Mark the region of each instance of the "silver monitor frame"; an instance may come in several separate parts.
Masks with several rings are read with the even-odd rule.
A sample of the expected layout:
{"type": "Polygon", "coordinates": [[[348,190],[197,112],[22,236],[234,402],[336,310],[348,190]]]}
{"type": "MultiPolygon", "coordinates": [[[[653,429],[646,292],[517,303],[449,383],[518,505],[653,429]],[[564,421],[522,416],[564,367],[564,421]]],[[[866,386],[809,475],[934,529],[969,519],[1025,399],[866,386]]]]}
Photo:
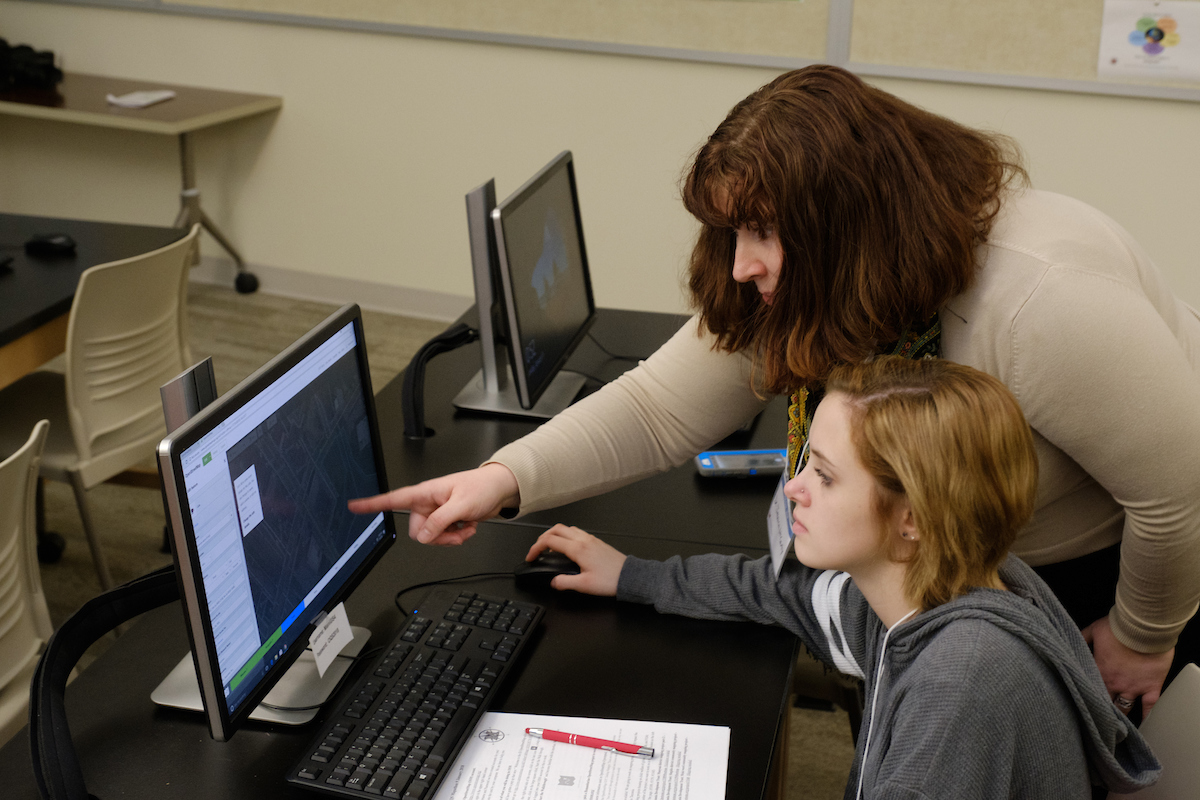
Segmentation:
{"type": "MultiPolygon", "coordinates": [[[[493,178],[466,194],[468,226],[481,349],[481,369],[453,400],[457,408],[490,413],[548,420],[571,404],[586,382],[586,376],[560,368],[535,402],[530,404],[530,393],[520,361],[520,354],[515,352],[511,332],[519,327],[512,301],[512,288],[508,281],[508,265],[500,210],[495,199],[495,186],[493,178]]],[[[563,151],[503,202],[505,206],[530,191],[547,175],[561,168],[564,162],[568,171],[581,250],[590,317],[566,351],[567,357],[575,349],[594,320],[595,308],[587,267],[571,152],[563,151]]]]}
{"type": "MultiPolygon", "coordinates": [[[[214,667],[216,658],[210,619],[204,605],[205,588],[194,549],[195,543],[182,498],[181,471],[176,464],[178,455],[226,415],[251,401],[315,349],[330,333],[353,323],[370,433],[380,491],[388,489],[363,335],[361,312],[356,304],[348,304],[334,313],[215,402],[215,385],[209,402],[189,412],[188,405],[199,404],[199,395],[189,398],[196,384],[203,387],[211,380],[206,368],[187,371],[164,387],[164,402],[171,401],[176,411],[166,411],[172,431],[158,444],[157,457],[191,652],[184,660],[191,660],[212,738],[225,742],[255,712],[260,702],[280,683],[290,667],[304,656],[305,647],[293,648],[281,658],[280,670],[273,679],[259,683],[234,711],[230,711],[221,689],[221,679],[214,667]]],[[[384,533],[350,575],[316,613],[316,619],[306,620],[295,641],[307,643],[307,637],[325,611],[348,597],[396,539],[395,523],[390,514],[383,514],[384,533]]],[[[337,681],[323,682],[317,688],[327,697],[337,681]]],[[[306,719],[270,717],[270,721],[300,724],[306,719]]],[[[360,648],[368,632],[359,628],[363,634],[360,648]]],[[[187,706],[183,702],[165,704],[187,706]]]]}

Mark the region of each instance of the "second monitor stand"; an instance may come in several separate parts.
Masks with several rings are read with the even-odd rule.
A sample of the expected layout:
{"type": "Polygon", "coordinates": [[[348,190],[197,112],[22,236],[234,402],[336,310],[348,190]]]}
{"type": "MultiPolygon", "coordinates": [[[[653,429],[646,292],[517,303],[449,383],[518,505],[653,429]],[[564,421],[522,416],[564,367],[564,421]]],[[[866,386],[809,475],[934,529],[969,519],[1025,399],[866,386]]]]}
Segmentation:
{"type": "Polygon", "coordinates": [[[569,406],[582,389],[587,379],[584,375],[564,370],[559,372],[531,409],[521,407],[509,364],[503,364],[503,380],[497,380],[495,386],[490,386],[485,370],[481,369],[453,400],[455,406],[463,409],[497,414],[545,419],[549,419],[569,406]]]}

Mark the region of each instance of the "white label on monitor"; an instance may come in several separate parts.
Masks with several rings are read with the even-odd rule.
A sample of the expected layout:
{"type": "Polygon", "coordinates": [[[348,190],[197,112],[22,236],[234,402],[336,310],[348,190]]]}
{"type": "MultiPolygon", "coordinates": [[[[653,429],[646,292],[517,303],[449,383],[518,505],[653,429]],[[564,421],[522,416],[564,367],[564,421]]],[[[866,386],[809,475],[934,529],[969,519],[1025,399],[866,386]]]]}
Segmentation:
{"type": "Polygon", "coordinates": [[[242,537],[248,535],[264,518],[255,466],[253,464],[234,480],[234,485],[239,517],[241,525],[242,537]]]}
{"type": "Polygon", "coordinates": [[[340,603],[327,615],[311,634],[309,642],[314,654],[318,674],[321,678],[336,656],[353,640],[353,633],[350,626],[344,604],[340,603]]]}

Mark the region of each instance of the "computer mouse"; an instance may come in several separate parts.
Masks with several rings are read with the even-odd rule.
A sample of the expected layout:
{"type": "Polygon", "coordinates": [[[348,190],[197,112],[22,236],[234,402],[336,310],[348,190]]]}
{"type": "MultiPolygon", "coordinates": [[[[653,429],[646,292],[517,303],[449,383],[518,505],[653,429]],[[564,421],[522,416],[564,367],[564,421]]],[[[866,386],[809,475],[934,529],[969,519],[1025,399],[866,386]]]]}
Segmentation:
{"type": "Polygon", "coordinates": [[[514,578],[517,584],[523,588],[548,588],[551,580],[557,575],[564,574],[575,575],[581,572],[579,566],[568,557],[558,552],[550,550],[545,550],[532,561],[523,561],[514,568],[514,578]]]}
{"type": "Polygon", "coordinates": [[[25,252],[29,255],[40,257],[58,257],[72,255],[76,252],[76,243],[72,237],[64,233],[48,233],[35,235],[25,242],[24,246],[25,252]]]}

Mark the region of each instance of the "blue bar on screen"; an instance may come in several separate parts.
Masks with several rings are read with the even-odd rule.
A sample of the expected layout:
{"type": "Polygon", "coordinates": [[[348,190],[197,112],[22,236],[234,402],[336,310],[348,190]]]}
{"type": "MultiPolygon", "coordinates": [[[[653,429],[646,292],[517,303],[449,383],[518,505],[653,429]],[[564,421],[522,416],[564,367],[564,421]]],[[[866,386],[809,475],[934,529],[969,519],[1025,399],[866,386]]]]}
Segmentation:
{"type": "Polygon", "coordinates": [[[292,622],[298,617],[305,607],[305,603],[302,601],[298,606],[284,621],[281,626],[281,632],[286,631],[292,622]]]}

